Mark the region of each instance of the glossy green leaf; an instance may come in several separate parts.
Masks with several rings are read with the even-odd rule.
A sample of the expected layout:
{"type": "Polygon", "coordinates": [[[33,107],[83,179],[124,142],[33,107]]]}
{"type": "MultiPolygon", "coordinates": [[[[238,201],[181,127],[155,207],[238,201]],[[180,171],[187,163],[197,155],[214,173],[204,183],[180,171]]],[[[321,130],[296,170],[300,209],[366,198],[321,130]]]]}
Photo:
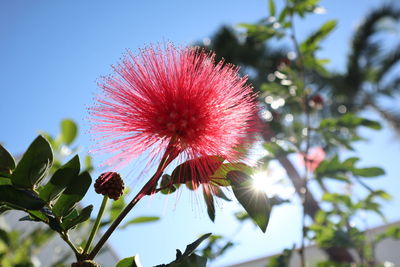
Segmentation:
{"type": "Polygon", "coordinates": [[[66,144],[68,145],[72,143],[76,137],[78,132],[78,128],[74,121],[73,121],[69,119],[66,119],[61,122],[61,141],[66,144]]]}
{"type": "Polygon", "coordinates": [[[53,154],[50,145],[47,140],[43,137],[39,135],[31,144],[28,149],[24,154],[21,159],[14,171],[12,175],[12,183],[18,187],[27,188],[32,188],[44,178],[48,170],[51,166],[53,161],[53,154]]]}
{"type": "Polygon", "coordinates": [[[40,209],[42,210],[29,210],[28,213],[31,218],[33,218],[38,221],[48,222],[49,221],[49,217],[47,211],[44,209],[40,209]]]}
{"type": "Polygon", "coordinates": [[[139,261],[139,256],[137,255],[135,256],[134,256],[126,258],[123,259],[118,262],[115,267],[137,267],[142,266],[139,261]]]}
{"type": "Polygon", "coordinates": [[[360,176],[368,178],[384,175],[385,173],[385,172],[382,168],[376,167],[372,167],[368,168],[362,168],[356,169],[356,168],[352,170],[353,174],[357,176],[360,176]]]}
{"type": "Polygon", "coordinates": [[[9,185],[0,185],[0,205],[4,204],[11,207],[18,209],[27,210],[38,210],[44,207],[46,203],[31,192],[26,191],[18,189],[13,186],[9,185]]]}
{"type": "Polygon", "coordinates": [[[55,204],[53,208],[53,213],[60,217],[63,217],[69,214],[73,208],[85,195],[90,186],[92,180],[90,174],[87,172],[83,172],[72,181],[67,187],[58,199],[55,204]]]}
{"type": "Polygon", "coordinates": [[[64,165],[57,170],[51,178],[49,182],[42,188],[40,189],[39,194],[42,199],[48,202],[53,200],[58,197],[61,192],[67,187],[72,180],[77,179],[80,169],[80,164],[79,157],[80,156],[76,155],[69,161],[64,165]]]}
{"type": "Polygon", "coordinates": [[[10,153],[0,144],[0,174],[3,173],[4,173],[7,175],[11,174],[11,171],[14,170],[15,166],[15,162],[14,159],[10,153]]]}
{"type": "Polygon", "coordinates": [[[130,220],[121,226],[120,228],[123,229],[127,227],[132,224],[137,224],[153,222],[160,220],[160,217],[154,216],[140,216],[142,217],[137,217],[130,220]]]}
{"type": "Polygon", "coordinates": [[[262,191],[254,189],[252,182],[253,182],[251,177],[244,173],[239,171],[232,171],[228,173],[228,178],[231,182],[233,191],[236,198],[256,224],[260,227],[260,229],[264,232],[266,231],[269,220],[271,210],[271,206],[267,195],[262,191]]]}
{"type": "Polygon", "coordinates": [[[93,210],[93,205],[89,205],[81,210],[80,212],[73,213],[69,214],[73,216],[69,216],[65,217],[62,223],[62,227],[65,231],[66,230],[70,229],[83,222],[89,219],[91,214],[93,210]]]}

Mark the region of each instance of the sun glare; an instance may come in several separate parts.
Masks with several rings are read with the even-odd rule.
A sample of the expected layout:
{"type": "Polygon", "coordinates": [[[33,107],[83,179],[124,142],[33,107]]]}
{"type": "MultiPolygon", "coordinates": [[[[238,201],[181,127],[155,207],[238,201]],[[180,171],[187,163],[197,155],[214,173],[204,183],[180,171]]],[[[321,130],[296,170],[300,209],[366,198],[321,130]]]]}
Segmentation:
{"type": "Polygon", "coordinates": [[[261,172],[257,172],[252,175],[253,181],[253,186],[255,190],[262,191],[266,193],[268,197],[273,197],[277,196],[281,198],[286,199],[291,198],[295,191],[293,187],[287,179],[285,172],[275,168],[271,168],[270,170],[261,172]]]}

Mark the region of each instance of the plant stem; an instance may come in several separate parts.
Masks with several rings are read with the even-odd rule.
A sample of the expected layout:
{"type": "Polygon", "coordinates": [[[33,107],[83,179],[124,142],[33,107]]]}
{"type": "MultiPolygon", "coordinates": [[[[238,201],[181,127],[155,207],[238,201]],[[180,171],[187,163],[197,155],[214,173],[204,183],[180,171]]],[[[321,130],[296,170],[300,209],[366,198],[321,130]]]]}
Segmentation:
{"type": "Polygon", "coordinates": [[[108,197],[106,194],[103,198],[102,203],[97,216],[96,220],[94,224],[88,240],[84,249],[83,254],[86,254],[89,250],[93,240],[99,228],[102,216],[103,216],[105,209],[107,205],[108,197]]]}
{"type": "MultiPolygon", "coordinates": [[[[81,255],[73,243],[69,240],[69,236],[68,235],[66,232],[58,231],[57,231],[62,239],[68,244],[75,254],[76,258],[79,259],[80,255],[81,255]]],[[[39,217],[35,215],[35,214],[28,211],[26,211],[29,215],[46,224],[48,225],[50,224],[46,221],[42,220],[43,219],[39,217]]]]}
{"type": "Polygon", "coordinates": [[[146,195],[151,194],[151,190],[154,184],[157,182],[161,175],[161,173],[156,172],[156,174],[150,179],[133,199],[124,209],[115,220],[103,235],[99,241],[90,253],[88,257],[89,260],[93,260],[94,258],[113,232],[118,226],[121,222],[132,209],[140,200],[142,198],[146,195]]]}
{"type": "Polygon", "coordinates": [[[61,237],[70,247],[74,252],[77,259],[78,260],[80,259],[80,255],[81,255],[75,246],[70,240],[68,234],[64,233],[59,233],[61,237]]]}
{"type": "Polygon", "coordinates": [[[157,192],[155,187],[163,172],[168,165],[170,163],[179,155],[180,151],[174,145],[176,139],[172,138],[161,160],[156,172],[151,178],[143,187],[139,192],[132,200],[124,209],[106,231],[90,253],[88,257],[89,260],[93,260],[94,258],[114,231],[122,221],[132,209],[144,196],[153,194],[157,192]]]}

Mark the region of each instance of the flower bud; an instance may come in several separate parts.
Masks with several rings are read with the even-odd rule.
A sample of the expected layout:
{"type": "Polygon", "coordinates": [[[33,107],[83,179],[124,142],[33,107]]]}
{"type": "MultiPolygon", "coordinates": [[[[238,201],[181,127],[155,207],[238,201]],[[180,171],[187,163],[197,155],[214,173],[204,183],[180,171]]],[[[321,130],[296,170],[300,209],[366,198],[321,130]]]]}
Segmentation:
{"type": "Polygon", "coordinates": [[[318,109],[322,109],[323,105],[324,105],[324,101],[322,97],[320,97],[322,96],[318,94],[316,95],[311,98],[309,103],[312,108],[318,109]]]}
{"type": "Polygon", "coordinates": [[[101,174],[97,180],[96,180],[94,185],[96,193],[101,194],[107,196],[112,199],[116,200],[120,199],[119,198],[123,193],[124,187],[124,183],[121,177],[118,173],[114,172],[106,172],[101,174]]]}

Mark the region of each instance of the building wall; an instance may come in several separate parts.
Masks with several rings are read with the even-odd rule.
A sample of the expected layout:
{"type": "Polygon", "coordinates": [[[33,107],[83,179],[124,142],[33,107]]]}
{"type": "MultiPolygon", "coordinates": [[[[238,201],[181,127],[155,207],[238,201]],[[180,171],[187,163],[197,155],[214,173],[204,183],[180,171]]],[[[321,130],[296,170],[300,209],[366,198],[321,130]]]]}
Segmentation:
{"type": "MultiPolygon", "coordinates": [[[[376,246],[375,251],[376,258],[377,262],[382,263],[386,262],[385,266],[392,267],[396,266],[400,266],[400,240],[385,239],[376,246]]],[[[316,263],[327,259],[325,253],[320,249],[315,246],[309,246],[305,248],[306,267],[315,267],[316,263]]],[[[270,256],[264,257],[232,265],[226,267],[265,267],[271,257],[276,256],[275,254],[270,256]]],[[[394,223],[371,229],[367,231],[367,237],[372,238],[378,234],[382,233],[384,231],[389,227],[394,226],[400,226],[400,222],[394,223]]],[[[296,267],[301,266],[300,261],[300,257],[298,253],[294,252],[290,261],[290,267],[296,267]]],[[[355,256],[354,252],[351,253],[355,256]]]]}

